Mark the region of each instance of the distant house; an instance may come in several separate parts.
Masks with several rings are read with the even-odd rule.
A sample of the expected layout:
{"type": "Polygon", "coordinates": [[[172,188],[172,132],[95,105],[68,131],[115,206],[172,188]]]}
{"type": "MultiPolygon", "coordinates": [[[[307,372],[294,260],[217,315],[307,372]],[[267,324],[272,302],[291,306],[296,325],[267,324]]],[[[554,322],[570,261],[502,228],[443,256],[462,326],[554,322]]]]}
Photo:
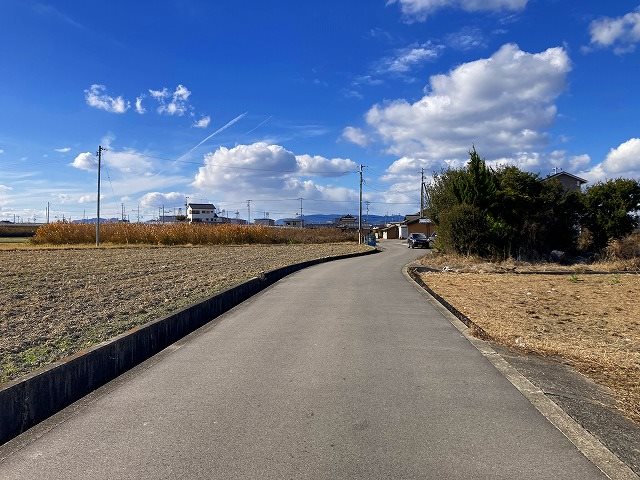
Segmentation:
{"type": "Polygon", "coordinates": [[[174,215],[170,215],[166,214],[168,215],[160,215],[157,221],[157,222],[162,223],[176,223],[179,221],[178,216],[174,215]]]}
{"type": "Polygon", "coordinates": [[[571,174],[567,172],[558,172],[543,179],[543,181],[547,181],[556,180],[560,182],[566,191],[573,191],[580,190],[582,186],[587,183],[587,180],[581,178],[571,174]]]}
{"type": "Polygon", "coordinates": [[[221,218],[215,213],[215,205],[208,203],[189,203],[187,206],[187,219],[189,223],[223,223],[221,218]]]}
{"type": "Polygon", "coordinates": [[[352,215],[348,214],[335,219],[335,226],[339,228],[351,228],[358,229],[358,218],[352,215]]]}
{"type": "Polygon", "coordinates": [[[304,220],[300,218],[287,218],[282,220],[285,227],[295,227],[300,228],[304,226],[304,220]]]}
{"type": "Polygon", "coordinates": [[[399,237],[400,229],[398,224],[394,224],[386,227],[382,229],[382,238],[385,239],[398,239],[399,237]]]}
{"type": "Polygon", "coordinates": [[[238,225],[246,225],[248,224],[247,220],[238,218],[228,218],[224,217],[226,218],[222,218],[222,223],[228,223],[238,225]]]}
{"type": "Polygon", "coordinates": [[[435,231],[436,226],[430,219],[426,218],[415,218],[411,220],[406,222],[407,230],[407,235],[414,233],[423,233],[429,236],[436,232],[435,231]]]}
{"type": "Polygon", "coordinates": [[[268,218],[256,218],[258,219],[254,219],[254,224],[258,225],[267,226],[275,226],[275,220],[268,218]]]}

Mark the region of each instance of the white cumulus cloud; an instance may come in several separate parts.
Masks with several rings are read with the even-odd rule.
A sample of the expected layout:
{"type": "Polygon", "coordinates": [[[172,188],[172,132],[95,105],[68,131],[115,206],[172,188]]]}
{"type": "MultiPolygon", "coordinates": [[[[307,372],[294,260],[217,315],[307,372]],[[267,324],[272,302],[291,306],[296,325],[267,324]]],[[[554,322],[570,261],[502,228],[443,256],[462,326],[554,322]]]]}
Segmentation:
{"type": "Polygon", "coordinates": [[[463,64],[446,74],[431,76],[426,96],[413,103],[400,99],[372,107],[366,114],[367,122],[388,146],[388,151],[401,157],[430,159],[443,162],[468,159],[468,149],[475,144],[482,155],[490,159],[510,157],[515,153],[536,151],[544,147],[547,141],[546,129],[551,126],[556,117],[557,110],[554,101],[564,91],[567,75],[571,67],[569,57],[562,47],[551,48],[541,53],[526,53],[513,44],[506,44],[490,57],[463,64]]]}
{"type": "Polygon", "coordinates": [[[355,172],[358,167],[356,163],[349,159],[336,158],[330,159],[320,156],[313,156],[306,154],[296,156],[296,160],[298,167],[297,174],[303,176],[313,176],[315,175],[328,177],[331,176],[339,176],[351,172],[355,172]]]}
{"type": "MultiPolygon", "coordinates": [[[[306,154],[296,155],[282,146],[260,142],[248,145],[241,145],[231,148],[222,147],[204,156],[204,163],[196,175],[192,186],[202,191],[213,191],[221,199],[241,201],[249,195],[257,201],[261,197],[280,199],[303,197],[307,200],[342,201],[351,200],[354,194],[354,190],[340,186],[319,183],[307,178],[311,176],[326,178],[341,176],[348,172],[353,172],[357,169],[356,163],[348,159],[336,158],[331,159],[306,154]]],[[[288,208],[295,212],[295,200],[288,208]]]]}
{"type": "Polygon", "coordinates": [[[593,181],[603,180],[622,177],[629,178],[640,179],[640,138],[631,138],[617,147],[610,150],[604,161],[594,166],[590,169],[580,173],[584,178],[593,181]]]}
{"type": "Polygon", "coordinates": [[[104,110],[108,112],[121,114],[126,112],[130,108],[130,103],[121,96],[116,97],[112,97],[106,94],[106,86],[98,84],[93,84],[89,89],[85,90],[85,100],[88,105],[92,107],[104,110]]]}
{"type": "Polygon", "coordinates": [[[84,152],[77,155],[71,165],[76,168],[82,170],[90,171],[97,170],[98,163],[97,159],[93,153],[89,152],[84,152]]]}
{"type": "MultiPolygon", "coordinates": [[[[103,153],[102,160],[102,165],[112,169],[120,173],[129,175],[130,174],[149,176],[153,174],[153,163],[151,159],[145,155],[132,149],[117,150],[110,148],[103,153]]],[[[96,155],[90,152],[83,152],[76,156],[70,165],[80,170],[91,171],[97,170],[98,163],[96,155]]],[[[102,142],[109,144],[111,142],[102,142]]]]}
{"type": "Polygon", "coordinates": [[[110,150],[103,154],[103,158],[107,166],[115,169],[122,173],[142,175],[152,175],[153,164],[150,158],[143,154],[133,149],[124,149],[122,150],[110,150]]]}
{"type": "Polygon", "coordinates": [[[193,126],[197,128],[207,128],[209,125],[211,120],[210,116],[202,116],[199,120],[194,123],[193,126]]]}
{"type": "Polygon", "coordinates": [[[403,14],[409,18],[422,21],[429,15],[443,8],[455,8],[470,12],[483,11],[519,11],[526,7],[528,0],[388,0],[387,4],[399,3],[403,14]]]}
{"type": "Polygon", "coordinates": [[[294,154],[281,146],[260,142],[249,145],[239,145],[232,148],[222,147],[204,156],[204,165],[200,167],[193,184],[197,188],[203,189],[210,188],[232,188],[240,190],[250,191],[257,185],[266,188],[278,189],[282,187],[285,174],[297,171],[297,162],[294,154]]]}
{"type": "Polygon", "coordinates": [[[637,43],[640,42],[640,11],[634,11],[623,16],[614,18],[605,17],[594,20],[590,25],[591,44],[600,47],[611,47],[617,55],[634,51],[637,43]]]}
{"type": "Polygon", "coordinates": [[[149,192],[141,197],[140,202],[141,207],[145,209],[152,207],[156,207],[164,205],[169,206],[181,205],[184,204],[186,198],[184,193],[176,192],[170,192],[166,193],[158,192],[149,192]]]}
{"type": "Polygon", "coordinates": [[[365,133],[360,129],[356,127],[348,126],[344,128],[342,134],[342,138],[350,142],[363,147],[369,143],[369,139],[365,133]]]}

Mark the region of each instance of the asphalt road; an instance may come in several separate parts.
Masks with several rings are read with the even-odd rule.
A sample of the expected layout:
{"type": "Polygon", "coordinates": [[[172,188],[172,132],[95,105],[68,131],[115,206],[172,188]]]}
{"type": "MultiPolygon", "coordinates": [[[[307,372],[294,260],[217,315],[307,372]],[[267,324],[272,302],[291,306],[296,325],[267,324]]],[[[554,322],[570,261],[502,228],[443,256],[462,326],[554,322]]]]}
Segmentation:
{"type": "Polygon", "coordinates": [[[388,240],[381,254],[322,264],[292,275],[38,427],[0,450],[0,479],[106,479],[329,478],[372,479],[382,478],[483,479],[604,479],[597,469],[559,432],[402,276],[402,266],[422,254],[388,240]]]}

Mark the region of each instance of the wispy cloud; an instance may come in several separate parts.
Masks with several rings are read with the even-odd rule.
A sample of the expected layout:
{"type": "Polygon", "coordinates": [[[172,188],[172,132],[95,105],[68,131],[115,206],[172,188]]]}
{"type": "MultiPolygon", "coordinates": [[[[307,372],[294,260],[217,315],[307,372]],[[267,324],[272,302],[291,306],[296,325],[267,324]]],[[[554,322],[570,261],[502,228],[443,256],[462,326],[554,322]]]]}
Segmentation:
{"type": "Polygon", "coordinates": [[[192,125],[196,128],[207,128],[209,125],[211,120],[210,116],[203,116],[192,125]]]}
{"type": "Polygon", "coordinates": [[[456,32],[446,35],[446,41],[447,45],[457,50],[466,51],[478,48],[482,48],[486,47],[486,40],[481,30],[473,27],[466,27],[456,32]]]}
{"type": "Polygon", "coordinates": [[[394,74],[405,74],[424,63],[430,61],[437,59],[444,47],[442,45],[438,45],[429,42],[425,43],[412,45],[395,51],[393,55],[384,58],[373,67],[376,74],[380,75],[389,73],[394,74]]]}
{"type": "Polygon", "coordinates": [[[138,114],[144,114],[146,111],[142,104],[142,101],[144,97],[144,94],[140,96],[136,97],[135,104],[135,109],[138,114]]]}
{"type": "Polygon", "coordinates": [[[149,90],[150,96],[160,103],[156,111],[161,114],[182,116],[188,111],[192,109],[188,100],[192,92],[189,89],[180,83],[176,88],[173,93],[169,93],[168,89],[164,88],[161,90],[149,90]]]}
{"type": "Polygon", "coordinates": [[[61,148],[57,148],[53,150],[60,153],[67,153],[71,151],[71,148],[69,147],[63,147],[61,148]]]}
{"type": "Polygon", "coordinates": [[[364,147],[369,143],[369,139],[365,133],[359,128],[350,126],[348,126],[344,129],[341,137],[346,140],[359,146],[364,147]]]}
{"type": "Polygon", "coordinates": [[[454,8],[463,10],[468,12],[487,11],[518,11],[522,10],[526,7],[528,0],[423,0],[388,0],[387,5],[399,3],[403,14],[408,21],[424,21],[430,15],[443,8],[454,8]]]}
{"type": "Polygon", "coordinates": [[[40,15],[46,15],[51,16],[67,24],[79,29],[86,30],[85,26],[76,21],[68,15],[58,10],[54,7],[50,5],[41,3],[37,3],[33,5],[33,10],[40,15]]]}
{"type": "Polygon", "coordinates": [[[85,100],[88,105],[95,108],[104,110],[111,113],[123,114],[130,108],[130,103],[121,96],[116,97],[112,97],[106,94],[106,86],[99,84],[93,84],[89,89],[85,90],[85,100]]]}

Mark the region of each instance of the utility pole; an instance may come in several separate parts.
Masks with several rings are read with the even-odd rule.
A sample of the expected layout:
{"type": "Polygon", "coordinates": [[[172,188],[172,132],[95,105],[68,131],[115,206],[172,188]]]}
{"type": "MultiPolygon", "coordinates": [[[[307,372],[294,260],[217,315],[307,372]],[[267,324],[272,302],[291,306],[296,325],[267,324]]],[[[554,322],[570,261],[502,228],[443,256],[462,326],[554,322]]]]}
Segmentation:
{"type": "Polygon", "coordinates": [[[424,174],[424,168],[422,168],[421,171],[421,175],[420,206],[420,218],[423,218],[424,210],[425,204],[424,206],[425,201],[424,194],[425,189],[424,174]]]}
{"type": "Polygon", "coordinates": [[[140,205],[138,202],[137,209],[137,223],[140,223],[140,205]]]}
{"type": "Polygon", "coordinates": [[[301,229],[304,225],[303,214],[303,198],[301,197],[299,198],[300,202],[300,223],[301,229]]]}
{"type": "Polygon", "coordinates": [[[121,203],[121,221],[124,222],[125,216],[124,210],[125,211],[124,207],[124,203],[121,203]]]}
{"type": "Polygon", "coordinates": [[[164,203],[162,206],[162,223],[165,223],[165,212],[164,203]]]}
{"type": "Polygon", "coordinates": [[[49,224],[50,205],[50,202],[47,202],[46,217],[46,223],[49,224]]]}
{"type": "Polygon", "coordinates": [[[98,162],[97,185],[97,210],[96,233],[96,246],[99,246],[100,242],[100,190],[101,184],[100,180],[101,170],[101,162],[102,152],[107,150],[101,146],[99,146],[97,154],[98,156],[98,162]]]}
{"type": "Polygon", "coordinates": [[[250,224],[251,222],[251,211],[250,207],[251,203],[251,200],[247,200],[248,218],[248,222],[246,223],[250,224]]]}
{"type": "Polygon", "coordinates": [[[359,167],[359,178],[360,176],[359,185],[359,206],[358,229],[358,243],[361,244],[362,242],[362,201],[363,179],[363,171],[364,165],[361,164],[359,167]]]}
{"type": "Polygon", "coordinates": [[[369,213],[369,209],[370,201],[367,201],[365,202],[366,206],[366,218],[365,216],[366,222],[365,222],[368,226],[369,224],[368,217],[369,213]]]}

